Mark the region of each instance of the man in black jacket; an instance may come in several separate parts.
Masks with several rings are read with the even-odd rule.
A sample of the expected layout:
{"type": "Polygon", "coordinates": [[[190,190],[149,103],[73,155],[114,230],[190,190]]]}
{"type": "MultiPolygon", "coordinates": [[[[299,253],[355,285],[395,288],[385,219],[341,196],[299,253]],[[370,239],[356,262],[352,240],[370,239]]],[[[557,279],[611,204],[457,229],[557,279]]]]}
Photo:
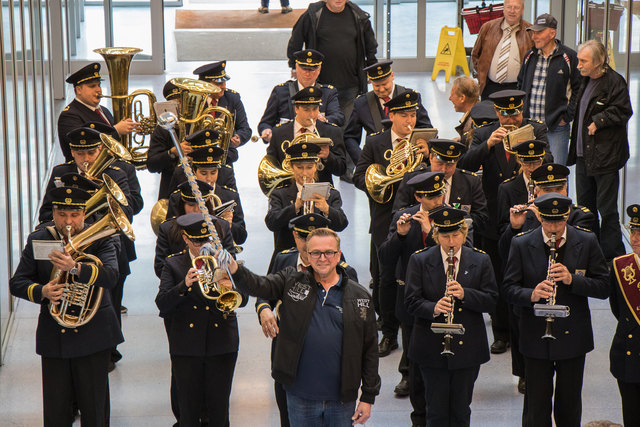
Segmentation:
{"type": "Polygon", "coordinates": [[[625,165],[629,155],[629,146],[627,134],[627,123],[633,113],[629,96],[629,89],[623,77],[612,69],[606,62],[607,55],[605,47],[599,41],[589,40],[578,47],[579,70],[584,79],[577,97],[576,120],[573,126],[569,154],[568,165],[576,164],[576,188],[578,204],[585,206],[593,212],[598,212],[600,219],[594,230],[598,236],[604,255],[607,261],[625,253],[621,232],[617,205],[619,182],[619,170],[625,165]]]}
{"type": "Polygon", "coordinates": [[[354,3],[347,0],[324,0],[310,4],[306,12],[302,14],[292,29],[292,34],[287,47],[287,53],[290,68],[294,69],[295,63],[294,53],[302,49],[315,49],[325,55],[326,61],[319,77],[321,83],[334,85],[338,89],[339,102],[347,123],[353,108],[353,101],[358,94],[366,92],[367,81],[363,68],[376,62],[377,43],[368,14],[361,9],[354,3]]]}
{"type": "Polygon", "coordinates": [[[330,425],[363,424],[370,418],[371,408],[380,387],[380,378],[378,374],[377,336],[373,306],[370,296],[364,288],[348,278],[346,271],[338,265],[340,261],[340,240],[336,232],[320,227],[309,234],[307,244],[311,265],[310,270],[297,272],[294,267],[288,267],[280,272],[265,277],[257,276],[222,251],[218,255],[221,266],[227,262],[236,285],[252,295],[264,298],[282,300],[278,339],[273,352],[272,375],[275,380],[283,384],[286,391],[289,417],[292,426],[325,424],[330,425]],[[301,417],[304,410],[317,414],[316,418],[301,417]],[[360,402],[355,405],[361,387],[360,402]],[[317,369],[321,361],[323,368],[317,369]]]}
{"type": "Polygon", "coordinates": [[[576,52],[562,44],[556,39],[557,23],[556,19],[548,14],[542,14],[537,18],[532,26],[527,28],[535,45],[525,56],[518,78],[518,88],[530,94],[525,100],[523,113],[525,117],[544,122],[547,126],[547,136],[552,154],[556,163],[566,164],[570,131],[570,124],[574,117],[576,96],[580,86],[580,75],[577,67],[578,63],[576,52]]]}

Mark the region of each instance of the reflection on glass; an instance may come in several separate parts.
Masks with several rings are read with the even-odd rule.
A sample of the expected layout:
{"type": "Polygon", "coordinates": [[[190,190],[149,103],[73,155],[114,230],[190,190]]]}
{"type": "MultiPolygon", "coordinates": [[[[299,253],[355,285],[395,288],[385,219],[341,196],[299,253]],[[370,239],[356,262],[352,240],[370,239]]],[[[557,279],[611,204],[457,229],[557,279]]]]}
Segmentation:
{"type": "Polygon", "coordinates": [[[457,3],[454,1],[441,2],[437,1],[431,1],[427,0],[426,21],[426,57],[435,57],[437,53],[437,49],[441,30],[443,26],[453,27],[457,27],[457,3]]]}

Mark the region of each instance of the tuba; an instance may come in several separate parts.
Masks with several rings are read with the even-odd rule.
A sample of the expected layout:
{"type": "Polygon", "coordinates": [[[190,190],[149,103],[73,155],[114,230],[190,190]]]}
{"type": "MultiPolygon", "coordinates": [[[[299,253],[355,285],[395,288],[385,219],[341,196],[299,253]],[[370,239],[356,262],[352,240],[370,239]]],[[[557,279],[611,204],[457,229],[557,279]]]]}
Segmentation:
{"type": "MultiPolygon", "coordinates": [[[[50,313],[61,326],[72,328],[78,327],[88,323],[99,309],[102,297],[103,288],[83,283],[78,283],[66,273],[54,268],[52,272],[52,278],[57,277],[60,283],[65,283],[66,285],[58,305],[50,303],[49,308],[50,313]]],[[[109,211],[104,217],[75,236],[70,237],[70,226],[67,227],[68,241],[65,246],[65,250],[78,262],[82,261],[87,267],[90,265],[101,266],[102,262],[96,256],[84,253],[83,250],[96,241],[120,232],[133,241],[135,237],[131,226],[120,206],[109,196],[107,196],[107,204],[109,211]]]]}
{"type": "Polygon", "coordinates": [[[208,300],[215,300],[216,308],[223,313],[225,317],[240,306],[242,302],[242,296],[237,292],[232,290],[228,290],[218,283],[221,278],[218,274],[220,270],[214,257],[206,254],[209,250],[205,246],[198,257],[193,258],[192,265],[198,272],[198,283],[201,294],[208,300]]]}
{"type": "Polygon", "coordinates": [[[155,111],[153,107],[156,101],[156,97],[150,90],[140,89],[128,94],[128,81],[130,64],[134,56],[143,50],[138,48],[124,47],[108,47],[93,50],[103,57],[107,65],[111,90],[111,96],[102,95],[102,97],[112,99],[113,114],[115,124],[126,118],[131,118],[139,124],[139,130],[133,134],[124,137],[126,148],[131,154],[133,163],[140,169],[144,169],[146,164],[148,146],[144,145],[146,135],[150,135],[155,129],[157,122],[155,111]],[[149,115],[144,117],[141,99],[135,100],[139,96],[147,96],[149,115]]]}
{"type": "Polygon", "coordinates": [[[164,198],[157,201],[154,205],[151,211],[150,216],[150,224],[154,233],[157,236],[159,232],[159,228],[162,223],[166,220],[168,209],[169,199],[164,198]]]}
{"type": "Polygon", "coordinates": [[[118,202],[122,206],[128,206],[128,202],[125,195],[120,188],[110,176],[103,174],[102,176],[103,186],[94,194],[91,197],[86,203],[85,210],[85,217],[89,217],[99,211],[108,206],[109,197],[118,202]]]}
{"type": "Polygon", "coordinates": [[[133,159],[132,156],[126,148],[111,136],[107,134],[101,133],[100,137],[103,147],[96,159],[90,167],[85,168],[85,173],[89,179],[97,180],[96,177],[100,176],[111,164],[117,160],[129,161],[130,163],[133,159]]]}

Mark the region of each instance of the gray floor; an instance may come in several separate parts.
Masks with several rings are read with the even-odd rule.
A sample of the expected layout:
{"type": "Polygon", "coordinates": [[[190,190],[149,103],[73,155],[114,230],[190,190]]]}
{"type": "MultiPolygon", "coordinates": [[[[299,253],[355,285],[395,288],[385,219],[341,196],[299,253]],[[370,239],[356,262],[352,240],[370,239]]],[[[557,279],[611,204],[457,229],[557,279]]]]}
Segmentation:
{"type": "MultiPolygon", "coordinates": [[[[148,222],[149,213],[156,198],[159,176],[140,172],[145,208],[134,221],[139,259],[132,264],[133,273],[126,283],[124,302],[130,312],[122,317],[126,341],[120,348],[124,357],[110,377],[112,426],[170,426],[172,421],[169,403],[169,361],[166,337],[154,303],[158,282],[153,274],[152,261],[155,239],[148,222]]],[[[33,426],[41,424],[41,390],[39,360],[34,351],[34,335],[38,306],[21,300],[18,306],[4,366],[0,369],[0,426],[33,426]]],[[[231,399],[231,424],[241,426],[274,426],[279,424],[269,371],[269,341],[261,334],[251,302],[239,314],[241,343],[231,399]]],[[[606,301],[592,301],[592,307],[597,349],[588,355],[583,394],[583,420],[606,419],[621,422],[619,397],[615,383],[608,370],[608,350],[615,323],[606,301]]],[[[516,379],[510,375],[510,354],[506,353],[492,358],[481,370],[476,384],[472,408],[472,426],[514,426],[519,424],[523,397],[515,390],[516,379]]],[[[249,234],[242,257],[253,271],[265,272],[272,245],[272,237],[263,224],[268,202],[256,185],[256,167],[266,148],[262,143],[249,143],[240,150],[240,160],[235,166],[249,234]]],[[[227,66],[231,79],[227,85],[242,94],[251,127],[256,128],[270,90],[276,84],[289,78],[285,62],[232,62],[227,66]]],[[[365,195],[350,185],[339,183],[350,225],[341,235],[347,260],[356,268],[363,283],[368,283],[368,209],[365,195]]],[[[409,426],[410,402],[393,396],[393,389],[400,378],[396,370],[401,351],[397,351],[379,361],[383,387],[374,407],[369,426],[409,426]]],[[[443,137],[455,136],[453,128],[459,117],[447,100],[451,84],[445,84],[442,76],[434,83],[421,74],[401,74],[396,77],[398,82],[421,91],[431,118],[443,137]]],[[[135,76],[130,79],[130,91],[145,86],[160,94],[165,78],[188,74],[200,63],[173,64],[174,71],[164,76],[135,76]]]]}

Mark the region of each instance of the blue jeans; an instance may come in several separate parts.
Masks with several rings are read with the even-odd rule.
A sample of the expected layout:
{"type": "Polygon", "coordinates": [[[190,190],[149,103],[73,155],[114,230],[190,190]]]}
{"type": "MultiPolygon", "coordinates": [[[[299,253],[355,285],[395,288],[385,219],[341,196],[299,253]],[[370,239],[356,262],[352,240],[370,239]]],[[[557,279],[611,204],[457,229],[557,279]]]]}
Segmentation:
{"type": "MultiPolygon", "coordinates": [[[[284,7],[289,6],[289,0],[280,0],[281,7],[284,7]]],[[[269,7],[269,0],[261,0],[261,6],[264,7],[269,7]]]]}
{"type": "Polygon", "coordinates": [[[558,126],[553,130],[547,130],[547,136],[552,154],[554,158],[554,162],[559,164],[566,165],[568,156],[568,150],[571,125],[568,123],[562,126],[558,126]]]}
{"type": "Polygon", "coordinates": [[[351,418],[355,412],[356,402],[354,401],[344,403],[337,401],[332,401],[310,400],[298,397],[287,391],[287,403],[290,426],[293,427],[349,427],[353,424],[351,418]]]}

